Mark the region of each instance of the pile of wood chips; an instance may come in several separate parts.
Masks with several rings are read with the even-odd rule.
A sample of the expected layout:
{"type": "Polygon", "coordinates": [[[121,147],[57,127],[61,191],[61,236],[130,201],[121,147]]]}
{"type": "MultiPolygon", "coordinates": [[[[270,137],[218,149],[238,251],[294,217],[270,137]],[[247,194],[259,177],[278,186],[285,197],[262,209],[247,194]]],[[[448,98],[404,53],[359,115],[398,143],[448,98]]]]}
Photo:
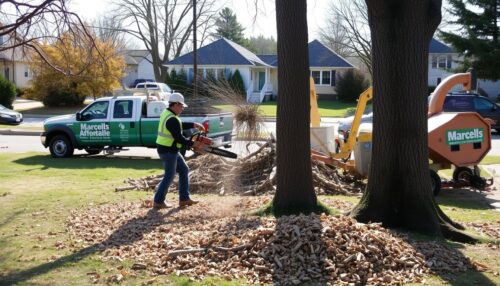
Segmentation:
{"type": "Polygon", "coordinates": [[[361,224],[350,218],[342,216],[311,215],[285,216],[280,218],[247,216],[245,212],[270,200],[270,196],[250,197],[227,196],[222,200],[203,201],[195,207],[168,209],[157,211],[142,203],[111,204],[73,212],[68,222],[68,228],[73,244],[79,244],[101,252],[104,260],[118,260],[129,259],[135,261],[127,273],[146,271],[153,276],[172,273],[188,276],[195,280],[201,280],[208,276],[217,276],[229,279],[245,279],[251,283],[273,283],[279,285],[289,285],[307,282],[324,282],[330,285],[393,285],[410,282],[421,282],[427,272],[463,271],[476,266],[459,252],[438,243],[428,242],[412,243],[405,237],[389,231],[376,224],[361,224]]]}
{"type": "MultiPolygon", "coordinates": [[[[200,194],[204,193],[219,194],[230,194],[259,195],[275,192],[276,176],[275,143],[267,142],[260,146],[258,150],[241,159],[233,160],[210,154],[201,155],[187,161],[190,171],[190,192],[200,194]]],[[[359,194],[364,190],[365,184],[361,181],[349,175],[340,174],[339,170],[317,161],[312,161],[313,183],[317,194],[337,194],[352,195],[359,194]]],[[[136,179],[128,178],[125,186],[117,187],[115,191],[136,190],[153,191],[161,180],[164,174],[159,174],[136,179]]],[[[177,178],[170,187],[169,192],[175,192],[177,188],[177,178]]]]}

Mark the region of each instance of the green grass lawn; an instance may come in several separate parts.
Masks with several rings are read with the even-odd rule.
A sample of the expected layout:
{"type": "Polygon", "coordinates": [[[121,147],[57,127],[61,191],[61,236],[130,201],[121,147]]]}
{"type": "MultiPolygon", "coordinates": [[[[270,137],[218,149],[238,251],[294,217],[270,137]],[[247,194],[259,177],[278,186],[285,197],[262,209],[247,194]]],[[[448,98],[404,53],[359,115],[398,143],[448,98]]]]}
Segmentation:
{"type": "MultiPolygon", "coordinates": [[[[54,159],[45,153],[34,153],[12,154],[0,153],[1,166],[0,178],[0,285],[8,284],[25,285],[90,285],[89,273],[105,273],[110,276],[130,267],[130,261],[103,261],[100,257],[100,253],[87,248],[69,247],[57,250],[57,243],[69,241],[65,225],[71,211],[108,203],[137,201],[151,198],[152,193],[139,191],[114,192],[114,188],[122,185],[125,178],[137,178],[162,172],[160,160],[96,156],[76,156],[66,159],[54,159]]],[[[490,209],[480,194],[465,190],[444,190],[437,199],[443,209],[451,218],[461,222],[484,222],[495,223],[498,219],[498,212],[490,209]]],[[[227,281],[215,278],[209,278],[200,282],[192,283],[184,276],[167,275],[158,277],[151,285],[241,285],[241,281],[227,281]]],[[[128,285],[143,285],[152,278],[145,271],[134,277],[129,277],[121,284],[128,285]]],[[[471,279],[481,274],[471,271],[466,275],[461,275],[462,285],[470,285],[471,279]]],[[[356,204],[359,197],[329,196],[356,204]]],[[[479,255],[478,262],[485,258],[464,245],[463,252],[472,255],[479,255]]],[[[499,256],[490,260],[494,271],[499,271],[499,256]]],[[[431,285],[442,285],[446,283],[433,275],[431,285]]],[[[491,273],[483,273],[489,279],[500,283],[499,279],[491,273]]],[[[175,195],[169,194],[173,200],[175,195]]]]}
{"type": "MultiPolygon", "coordinates": [[[[320,100],[318,103],[319,112],[322,117],[343,117],[348,116],[353,114],[357,103],[346,103],[338,101],[320,100]]],[[[263,102],[259,107],[259,110],[263,116],[268,117],[276,117],[276,101],[271,101],[267,102],[263,102]]],[[[231,111],[233,106],[229,105],[215,105],[213,106],[224,110],[231,111]]]]}

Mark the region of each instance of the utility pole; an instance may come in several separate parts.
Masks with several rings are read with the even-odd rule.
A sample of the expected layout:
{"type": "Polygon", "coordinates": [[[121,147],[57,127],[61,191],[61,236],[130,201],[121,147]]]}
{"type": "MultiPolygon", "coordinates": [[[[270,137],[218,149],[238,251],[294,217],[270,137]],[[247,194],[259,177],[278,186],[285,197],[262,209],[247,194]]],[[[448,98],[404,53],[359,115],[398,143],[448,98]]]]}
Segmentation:
{"type": "Polygon", "coordinates": [[[193,70],[193,76],[194,74],[193,83],[193,96],[197,98],[198,90],[197,81],[198,77],[197,62],[197,39],[196,35],[197,29],[196,21],[197,23],[196,12],[196,0],[193,0],[193,70]]]}

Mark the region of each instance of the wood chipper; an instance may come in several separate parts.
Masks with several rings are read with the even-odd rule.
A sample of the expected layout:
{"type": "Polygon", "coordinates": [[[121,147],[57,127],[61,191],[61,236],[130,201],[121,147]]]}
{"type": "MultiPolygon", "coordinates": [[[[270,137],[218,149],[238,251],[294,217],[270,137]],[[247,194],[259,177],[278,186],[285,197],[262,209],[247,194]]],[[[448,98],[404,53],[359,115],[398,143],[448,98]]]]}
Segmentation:
{"type": "MultiPolygon", "coordinates": [[[[473,84],[473,78],[471,73],[462,73],[453,75],[447,78],[438,85],[430,98],[428,116],[428,135],[429,155],[431,162],[430,166],[432,171],[436,172],[441,169],[448,169],[454,167],[453,177],[452,181],[441,182],[440,180],[434,180],[435,184],[442,184],[442,187],[454,187],[471,186],[478,189],[482,189],[493,184],[492,179],[486,180],[480,176],[480,170],[477,165],[487,154],[491,148],[491,128],[489,123],[476,112],[443,112],[443,107],[447,93],[456,85],[461,84],[467,92],[471,91],[473,84]]],[[[441,185],[437,185],[434,189],[436,194],[439,190],[441,185]]],[[[437,173],[432,176],[436,177],[437,173]]]]}
{"type": "MultiPolygon", "coordinates": [[[[442,187],[458,187],[471,186],[478,189],[484,189],[493,183],[491,179],[487,180],[481,177],[477,164],[484,158],[491,148],[491,133],[489,123],[476,112],[443,112],[443,106],[446,95],[456,84],[462,84],[465,90],[470,91],[472,84],[472,77],[470,73],[454,74],[442,81],[430,98],[428,117],[428,135],[430,175],[434,194],[437,195],[442,187]],[[454,167],[453,180],[442,182],[437,172],[442,169],[448,169],[454,167]]],[[[312,147],[312,158],[343,169],[350,173],[364,177],[368,175],[371,158],[372,128],[370,123],[361,123],[361,119],[367,103],[372,97],[372,88],[370,87],[360,95],[350,132],[348,137],[342,137],[340,133],[335,139],[336,147],[334,152],[324,152],[312,147]],[[354,160],[350,157],[354,152],[354,160]]],[[[312,108],[316,106],[311,104],[312,108]]]]}

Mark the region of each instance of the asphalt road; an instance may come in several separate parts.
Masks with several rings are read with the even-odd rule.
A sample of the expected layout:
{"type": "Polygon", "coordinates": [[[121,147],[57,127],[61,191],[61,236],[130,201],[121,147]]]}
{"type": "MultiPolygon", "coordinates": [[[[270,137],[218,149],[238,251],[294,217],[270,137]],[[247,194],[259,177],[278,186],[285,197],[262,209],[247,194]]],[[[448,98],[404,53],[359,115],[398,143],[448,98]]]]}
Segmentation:
{"type": "MultiPolygon", "coordinates": [[[[0,152],[28,152],[32,151],[43,152],[49,152],[41,144],[38,136],[32,136],[0,135],[0,152]]],[[[151,149],[140,147],[132,147],[127,151],[116,153],[123,156],[137,156],[158,158],[157,154],[155,149],[151,149]]],[[[488,155],[500,156],[500,135],[492,134],[492,147],[488,155]]],[[[229,150],[243,156],[248,153],[246,146],[248,142],[239,142],[237,140],[229,150]]],[[[30,127],[37,127],[41,128],[44,118],[25,118],[21,126],[30,127]]],[[[336,126],[340,118],[322,118],[321,126],[336,126]]],[[[274,133],[276,132],[276,122],[272,121],[264,123],[267,131],[274,133]]],[[[75,150],[75,154],[86,154],[86,151],[75,150]]],[[[255,149],[255,146],[251,146],[250,150],[255,149]]],[[[17,128],[14,125],[12,129],[17,128]]]]}
{"type": "MultiPolygon", "coordinates": [[[[48,148],[44,148],[40,140],[40,136],[12,135],[0,135],[0,153],[13,153],[36,152],[44,152],[48,155],[50,154],[48,148]]],[[[135,147],[129,147],[127,151],[123,151],[113,154],[113,156],[138,157],[155,158],[159,158],[155,148],[135,147]]],[[[259,146],[254,143],[248,145],[248,151],[247,148],[248,141],[234,141],[231,148],[227,149],[228,150],[236,153],[240,156],[244,156],[251,152],[255,151],[259,146]]],[[[87,155],[87,153],[83,150],[75,150],[74,155],[87,155]]],[[[103,153],[99,154],[103,156],[103,153]]]]}

